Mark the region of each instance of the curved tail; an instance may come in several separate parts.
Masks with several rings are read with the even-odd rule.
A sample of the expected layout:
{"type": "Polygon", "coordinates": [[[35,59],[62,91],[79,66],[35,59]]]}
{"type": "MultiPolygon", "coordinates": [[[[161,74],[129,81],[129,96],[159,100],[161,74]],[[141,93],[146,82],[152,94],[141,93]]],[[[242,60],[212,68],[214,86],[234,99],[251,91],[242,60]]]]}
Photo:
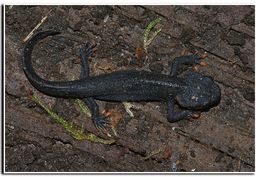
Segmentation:
{"type": "Polygon", "coordinates": [[[60,32],[49,30],[47,31],[43,31],[36,34],[27,42],[24,48],[23,62],[23,69],[30,82],[33,80],[40,82],[38,81],[44,81],[42,78],[37,75],[32,66],[32,57],[31,59],[32,51],[34,46],[38,41],[47,37],[48,36],[53,35],[60,34],[60,32]]]}
{"type": "MultiPolygon", "coordinates": [[[[50,30],[46,31],[43,31],[39,32],[32,37],[26,44],[23,51],[23,69],[28,79],[33,86],[40,91],[49,95],[59,96],[59,94],[57,92],[57,86],[59,86],[59,83],[54,81],[49,81],[42,78],[37,74],[33,68],[32,63],[32,51],[34,47],[37,43],[40,40],[53,35],[59,34],[61,33],[56,31],[50,30]]],[[[69,86],[66,83],[64,86],[66,85],[69,86]]]]}

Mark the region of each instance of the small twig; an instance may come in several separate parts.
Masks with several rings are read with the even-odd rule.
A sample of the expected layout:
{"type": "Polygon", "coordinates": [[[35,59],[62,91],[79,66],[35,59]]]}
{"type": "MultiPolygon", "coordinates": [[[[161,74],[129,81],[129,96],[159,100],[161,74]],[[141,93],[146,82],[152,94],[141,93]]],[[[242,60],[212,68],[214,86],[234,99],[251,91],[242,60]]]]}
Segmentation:
{"type": "Polygon", "coordinates": [[[237,160],[236,166],[235,167],[235,171],[236,171],[240,172],[241,168],[241,154],[237,160]]]}
{"type": "Polygon", "coordinates": [[[127,102],[122,102],[126,111],[130,116],[130,117],[134,117],[134,115],[132,111],[130,109],[132,108],[137,109],[141,109],[140,106],[137,106],[131,103],[127,102]]]}
{"type": "Polygon", "coordinates": [[[33,29],[22,41],[23,41],[23,43],[27,41],[33,34],[35,30],[36,30],[47,20],[48,16],[52,10],[52,8],[47,14],[46,16],[42,18],[42,19],[33,29]]]}
{"type": "Polygon", "coordinates": [[[162,152],[162,148],[160,148],[158,149],[153,151],[148,155],[143,159],[146,160],[147,160],[151,157],[162,152]]]}

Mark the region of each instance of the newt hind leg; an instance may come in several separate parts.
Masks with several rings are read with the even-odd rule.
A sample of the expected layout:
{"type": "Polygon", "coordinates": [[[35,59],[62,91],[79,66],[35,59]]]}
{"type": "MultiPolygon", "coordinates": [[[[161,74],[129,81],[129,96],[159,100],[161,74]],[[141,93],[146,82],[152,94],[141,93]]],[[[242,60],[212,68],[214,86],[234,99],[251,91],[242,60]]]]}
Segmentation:
{"type": "MultiPolygon", "coordinates": [[[[110,125],[110,121],[106,116],[102,115],[100,115],[99,110],[99,108],[96,102],[93,97],[90,97],[82,99],[87,106],[90,110],[92,115],[92,120],[96,128],[101,129],[105,129],[110,125]]],[[[89,73],[90,73],[89,69],[89,65],[88,60],[93,51],[93,48],[89,42],[88,42],[81,48],[80,49],[80,53],[81,63],[82,63],[80,76],[81,80],[83,78],[89,77],[89,73]]]]}
{"type": "Polygon", "coordinates": [[[97,129],[106,129],[110,124],[110,120],[105,116],[99,113],[99,108],[95,100],[91,97],[90,98],[86,98],[82,99],[86,105],[90,110],[92,115],[92,120],[94,124],[97,129]]]}
{"type": "Polygon", "coordinates": [[[87,43],[82,47],[80,49],[80,57],[82,65],[81,68],[80,78],[84,78],[89,77],[90,72],[89,69],[89,58],[91,55],[93,51],[93,48],[89,42],[85,42],[87,43]]]}

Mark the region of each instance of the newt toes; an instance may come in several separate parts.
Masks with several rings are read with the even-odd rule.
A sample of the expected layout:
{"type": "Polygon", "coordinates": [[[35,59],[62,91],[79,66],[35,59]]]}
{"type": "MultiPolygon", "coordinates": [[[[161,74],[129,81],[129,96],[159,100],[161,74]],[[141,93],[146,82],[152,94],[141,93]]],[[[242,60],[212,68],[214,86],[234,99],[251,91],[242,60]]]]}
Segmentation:
{"type": "Polygon", "coordinates": [[[121,102],[126,101],[161,101],[167,103],[168,107],[167,108],[168,114],[167,118],[169,122],[174,122],[192,117],[194,112],[206,110],[215,106],[220,102],[221,94],[219,86],[214,82],[213,78],[197,73],[191,71],[181,76],[177,73],[183,65],[197,65],[201,58],[198,54],[185,56],[177,57],[172,61],[171,71],[169,75],[153,73],[153,72],[132,70],[116,71],[108,74],[104,74],[96,76],[89,76],[89,69],[88,60],[94,48],[88,43],[81,48],[80,53],[82,66],[81,68],[80,79],[72,81],[63,81],[59,82],[46,80],[40,77],[35,71],[33,67],[31,57],[33,48],[37,43],[40,40],[52,35],[60,34],[60,32],[49,30],[40,32],[34,35],[26,44],[23,51],[23,69],[28,79],[33,86],[40,91],[50,96],[68,98],[79,98],[83,100],[90,109],[92,113],[92,119],[96,127],[106,128],[109,124],[109,121],[105,119],[103,115],[100,115],[98,106],[94,100],[117,101],[121,102]],[[182,110],[177,112],[173,107],[176,103],[182,110]]]}

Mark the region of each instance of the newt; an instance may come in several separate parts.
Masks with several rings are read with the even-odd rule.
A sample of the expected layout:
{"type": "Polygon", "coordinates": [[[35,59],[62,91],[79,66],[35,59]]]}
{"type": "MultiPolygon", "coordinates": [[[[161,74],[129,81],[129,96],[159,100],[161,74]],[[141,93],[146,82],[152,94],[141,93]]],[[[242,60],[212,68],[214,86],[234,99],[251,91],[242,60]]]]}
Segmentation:
{"type": "Polygon", "coordinates": [[[60,32],[50,30],[39,32],[32,37],[26,44],[23,51],[23,69],[30,83],[39,91],[49,96],[67,98],[81,98],[89,108],[92,113],[92,120],[97,129],[105,129],[109,127],[110,123],[109,117],[107,117],[99,113],[99,108],[95,100],[114,101],[120,102],[127,101],[161,101],[167,103],[167,120],[172,123],[181,120],[196,117],[198,112],[205,111],[217,105],[220,101],[221,95],[221,91],[219,87],[214,81],[212,77],[206,76],[196,72],[188,71],[183,74],[178,73],[184,65],[192,65],[200,64],[202,58],[197,54],[177,57],[172,61],[171,70],[169,75],[154,73],[147,71],[127,70],[117,71],[107,74],[103,74],[96,76],[90,76],[89,69],[88,59],[92,53],[93,48],[89,42],[86,42],[80,49],[81,66],[80,79],[71,81],[53,81],[45,80],[36,73],[32,65],[32,52],[34,47],[38,41],[49,36],[60,34],[60,32]],[[176,111],[174,105],[178,105],[181,110],[176,111]]]}

